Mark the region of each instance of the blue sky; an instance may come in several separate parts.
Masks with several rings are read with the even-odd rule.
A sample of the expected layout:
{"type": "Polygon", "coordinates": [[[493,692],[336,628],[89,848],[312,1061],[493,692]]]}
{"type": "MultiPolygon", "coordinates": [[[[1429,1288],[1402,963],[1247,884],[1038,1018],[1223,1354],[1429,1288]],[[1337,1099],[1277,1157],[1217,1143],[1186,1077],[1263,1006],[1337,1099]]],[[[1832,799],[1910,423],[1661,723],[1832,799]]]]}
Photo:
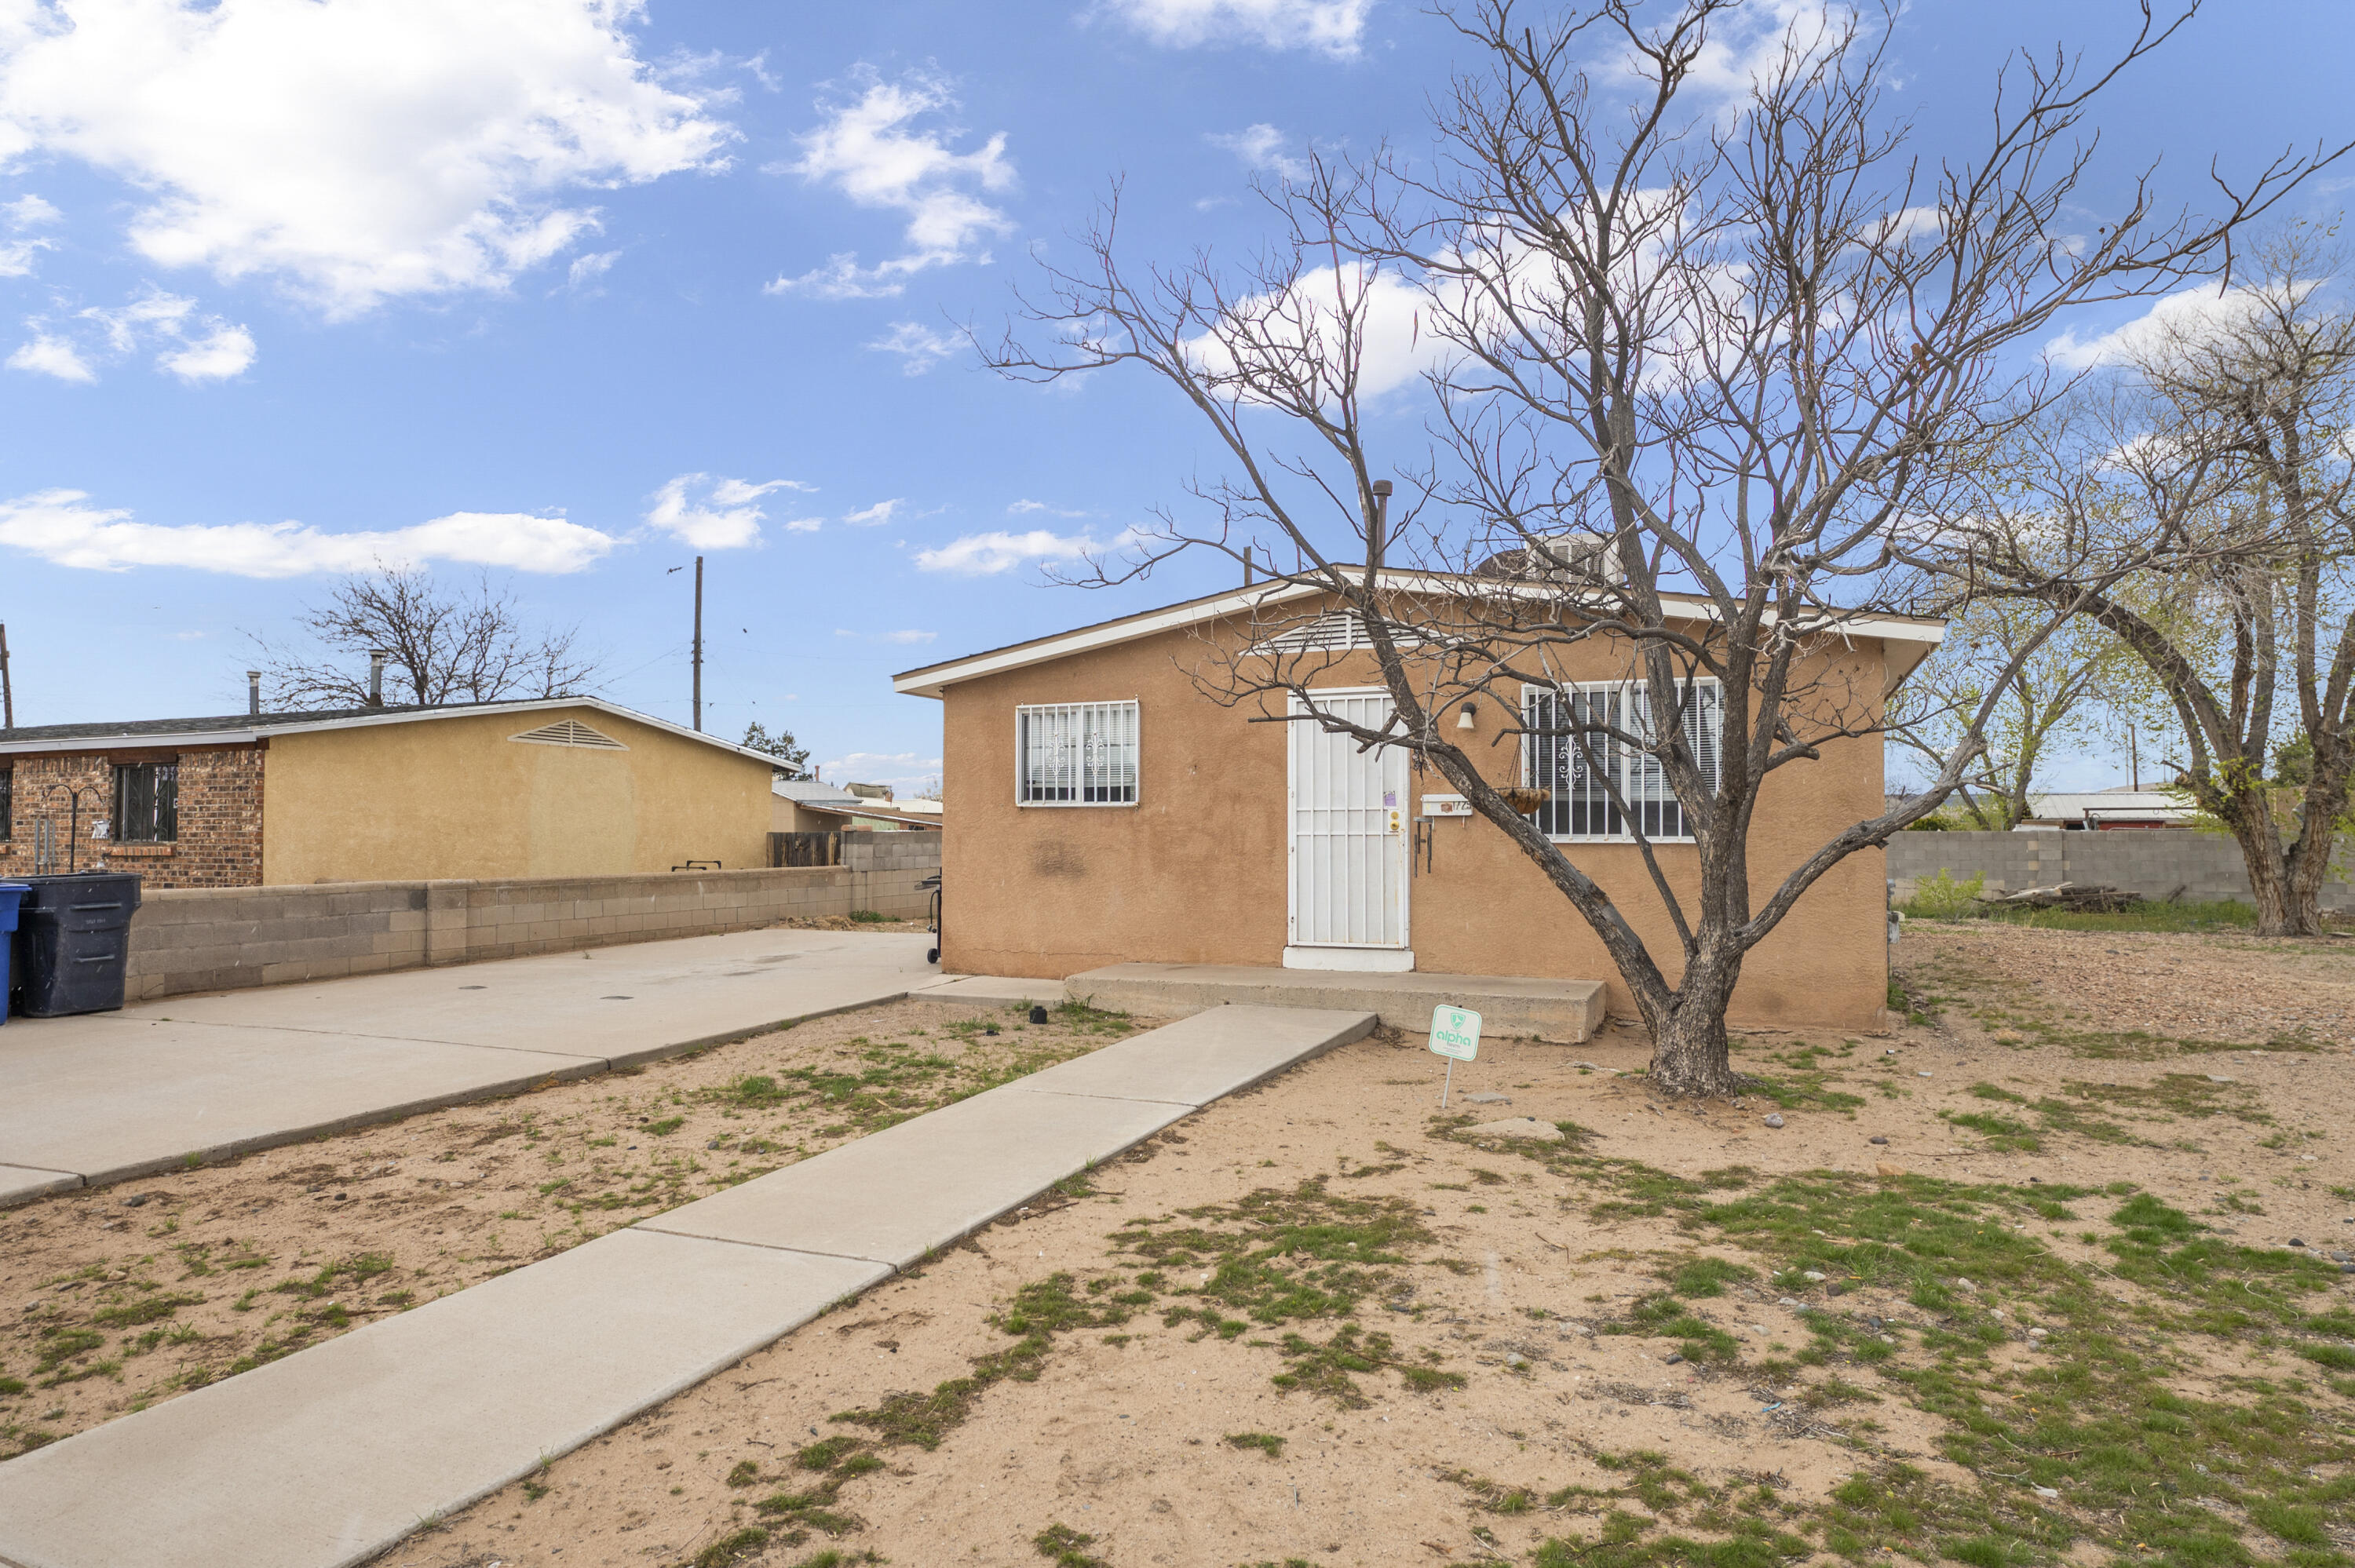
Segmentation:
{"type": "MultiPolygon", "coordinates": [[[[954,322],[993,323],[1119,176],[1131,255],[1250,249],[1267,226],[1245,183],[1317,146],[1424,145],[1426,100],[1465,59],[1445,26],[1403,0],[1138,0],[837,5],[560,0],[0,0],[0,593],[22,724],[240,710],[251,633],[275,635],[343,569],[388,555],[513,586],[535,619],[581,626],[613,700],[679,721],[687,715],[688,574],[668,568],[708,556],[707,728],[735,735],[752,718],[797,732],[835,777],[919,781],[939,770],[938,706],[890,694],[890,672],[1220,586],[1208,565],[1109,594],[1045,586],[1039,562],[1138,521],[1219,459],[1159,386],[1111,375],[1053,391],[1001,382],[954,343],[954,322]]],[[[2198,202],[2211,156],[2236,169],[2349,127],[2341,80],[2355,50],[2355,10],[2339,0],[2217,3],[2107,100],[2098,200],[2154,158],[2165,192],[2198,202]]],[[[2133,12],[2124,1],[1914,0],[1900,20],[1893,58],[1924,151],[1967,148],[2008,49],[2117,42],[2133,12]]],[[[2055,783],[2113,782],[2108,758],[2056,765],[2055,783]]],[[[2323,182],[2298,209],[2336,210],[2346,185],[2323,182]]],[[[1421,414],[1401,405],[1396,433],[1411,461],[1421,414]]],[[[2127,323],[2129,309],[2073,326],[2083,339],[2127,323]]]]}

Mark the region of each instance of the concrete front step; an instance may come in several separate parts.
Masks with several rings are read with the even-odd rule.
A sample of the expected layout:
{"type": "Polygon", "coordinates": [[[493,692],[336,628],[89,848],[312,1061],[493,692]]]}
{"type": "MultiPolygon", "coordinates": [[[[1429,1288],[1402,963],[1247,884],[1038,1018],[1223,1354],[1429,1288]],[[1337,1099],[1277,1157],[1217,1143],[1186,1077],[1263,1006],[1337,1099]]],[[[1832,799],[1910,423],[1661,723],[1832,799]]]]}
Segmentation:
{"type": "Polygon", "coordinates": [[[1286,969],[1251,966],[1124,963],[1072,975],[1065,983],[1070,998],[1111,1010],[1164,1013],[1230,1004],[1296,1007],[1373,1012],[1386,1024],[1406,1030],[1427,1029],[1433,1008],[1444,1003],[1480,1012],[1484,1034],[1568,1044],[1584,1043],[1605,1021],[1605,987],[1599,981],[1422,972],[1385,973],[1286,969]]]}

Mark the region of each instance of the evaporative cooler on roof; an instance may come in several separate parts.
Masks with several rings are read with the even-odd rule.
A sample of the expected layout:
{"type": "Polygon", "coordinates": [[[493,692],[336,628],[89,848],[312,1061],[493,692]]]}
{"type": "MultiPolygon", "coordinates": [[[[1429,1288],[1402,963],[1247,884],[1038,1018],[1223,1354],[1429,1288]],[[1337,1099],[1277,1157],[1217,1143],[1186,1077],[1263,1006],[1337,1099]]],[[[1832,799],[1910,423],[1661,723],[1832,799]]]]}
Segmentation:
{"type": "Polygon", "coordinates": [[[570,718],[549,724],[508,737],[512,741],[532,744],[620,750],[629,749],[624,744],[588,726],[570,718]]]}

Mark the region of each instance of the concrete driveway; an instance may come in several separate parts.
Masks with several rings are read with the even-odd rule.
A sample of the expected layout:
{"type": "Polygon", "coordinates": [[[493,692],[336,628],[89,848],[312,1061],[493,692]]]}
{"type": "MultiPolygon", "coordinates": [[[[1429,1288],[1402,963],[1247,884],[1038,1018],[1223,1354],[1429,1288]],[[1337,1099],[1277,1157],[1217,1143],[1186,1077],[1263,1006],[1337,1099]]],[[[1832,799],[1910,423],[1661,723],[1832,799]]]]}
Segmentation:
{"type": "Polygon", "coordinates": [[[941,978],[924,960],[929,936],[772,929],[155,1001],[114,1012],[54,1020],[13,1019],[0,1030],[0,1206],[62,1188],[95,1185],[276,1144],[732,1040],[826,1013],[898,999],[941,978]]]}

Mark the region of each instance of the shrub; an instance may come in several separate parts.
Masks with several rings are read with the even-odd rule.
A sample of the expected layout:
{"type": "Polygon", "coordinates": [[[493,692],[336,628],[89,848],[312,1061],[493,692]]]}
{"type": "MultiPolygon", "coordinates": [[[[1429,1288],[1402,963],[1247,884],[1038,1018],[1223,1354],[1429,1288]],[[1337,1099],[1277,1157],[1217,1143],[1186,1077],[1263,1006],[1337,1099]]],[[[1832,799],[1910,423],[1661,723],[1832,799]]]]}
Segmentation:
{"type": "Polygon", "coordinates": [[[1948,868],[1941,867],[1934,875],[1917,880],[1908,913],[1920,917],[1937,919],[1956,919],[1974,912],[1985,882],[1984,873],[1958,881],[1952,876],[1948,868]]]}

